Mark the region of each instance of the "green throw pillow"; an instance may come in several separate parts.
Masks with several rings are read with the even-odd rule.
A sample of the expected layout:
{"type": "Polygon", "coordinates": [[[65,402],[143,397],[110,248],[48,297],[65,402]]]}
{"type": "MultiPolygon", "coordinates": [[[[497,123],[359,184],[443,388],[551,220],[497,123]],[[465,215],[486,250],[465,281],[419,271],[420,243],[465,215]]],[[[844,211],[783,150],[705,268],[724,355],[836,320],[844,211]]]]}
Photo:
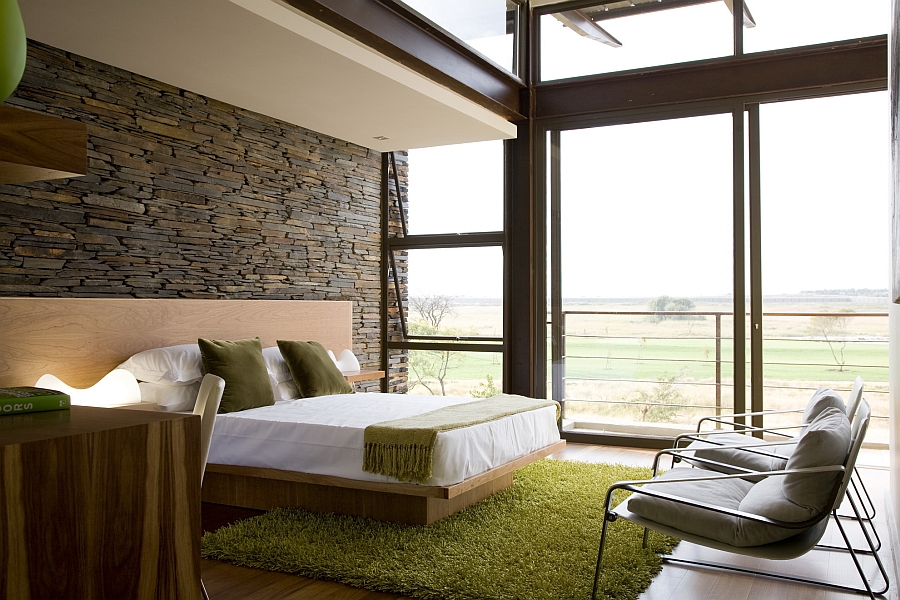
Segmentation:
{"type": "Polygon", "coordinates": [[[344,394],[355,393],[352,387],[346,380],[327,353],[323,345],[317,342],[284,341],[278,339],[277,344],[281,353],[303,398],[336,394],[344,394]]]}
{"type": "Polygon", "coordinates": [[[259,338],[231,341],[198,339],[205,372],[213,374],[225,379],[225,387],[218,413],[235,412],[274,404],[274,396],[263,356],[259,338]]]}

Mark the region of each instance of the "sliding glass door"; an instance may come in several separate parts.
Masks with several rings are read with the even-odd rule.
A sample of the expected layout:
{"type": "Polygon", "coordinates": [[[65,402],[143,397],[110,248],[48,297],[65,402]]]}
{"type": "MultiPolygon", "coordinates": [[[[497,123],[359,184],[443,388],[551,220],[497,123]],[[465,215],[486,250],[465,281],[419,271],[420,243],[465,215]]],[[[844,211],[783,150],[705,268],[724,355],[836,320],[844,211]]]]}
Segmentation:
{"type": "MultiPolygon", "coordinates": [[[[888,194],[887,93],[874,92],[813,99],[724,105],[721,113],[622,114],[549,130],[548,139],[549,370],[552,397],[564,403],[564,429],[576,432],[663,438],[694,428],[699,418],[736,410],[802,409],[817,386],[830,386],[846,395],[857,375],[863,377],[876,420],[868,442],[886,441],[887,406],[888,194]]],[[[789,417],[754,418],[754,424],[781,425],[789,417]]]]}
{"type": "Polygon", "coordinates": [[[570,130],[552,133],[551,170],[551,256],[557,256],[551,274],[553,398],[565,401],[564,428],[575,430],[671,437],[702,417],[733,410],[734,402],[733,378],[734,305],[734,243],[733,118],[731,112],[570,130]]]}

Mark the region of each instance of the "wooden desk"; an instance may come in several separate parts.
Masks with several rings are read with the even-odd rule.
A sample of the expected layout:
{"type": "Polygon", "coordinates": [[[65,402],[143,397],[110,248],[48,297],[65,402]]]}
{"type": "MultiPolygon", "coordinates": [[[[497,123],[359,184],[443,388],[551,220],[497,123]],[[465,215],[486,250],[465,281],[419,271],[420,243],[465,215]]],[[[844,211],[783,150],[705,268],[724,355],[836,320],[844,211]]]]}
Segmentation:
{"type": "Polygon", "coordinates": [[[196,600],[200,599],[200,418],[193,415],[74,406],[71,410],[0,416],[0,599],[56,598],[71,600],[196,600]]]}

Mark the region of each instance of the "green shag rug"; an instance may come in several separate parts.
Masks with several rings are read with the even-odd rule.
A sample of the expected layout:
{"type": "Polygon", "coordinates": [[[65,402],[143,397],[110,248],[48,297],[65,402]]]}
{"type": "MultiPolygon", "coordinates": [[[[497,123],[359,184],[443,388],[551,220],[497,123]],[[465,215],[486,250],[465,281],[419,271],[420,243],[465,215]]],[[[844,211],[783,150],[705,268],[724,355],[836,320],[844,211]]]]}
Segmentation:
{"type": "MultiPolygon", "coordinates": [[[[516,472],[512,486],[467,509],[429,526],[396,525],[347,516],[314,514],[300,509],[278,509],[203,535],[202,556],[251,567],[337,581],[359,587],[430,599],[586,600],[590,598],[603,515],[603,503],[608,486],[619,480],[648,478],[650,471],[644,468],[543,459],[516,472]]],[[[620,519],[611,525],[604,558],[601,597],[619,600],[635,600],[662,567],[658,553],[670,553],[678,541],[652,532],[649,551],[641,548],[642,528],[620,519]]]]}

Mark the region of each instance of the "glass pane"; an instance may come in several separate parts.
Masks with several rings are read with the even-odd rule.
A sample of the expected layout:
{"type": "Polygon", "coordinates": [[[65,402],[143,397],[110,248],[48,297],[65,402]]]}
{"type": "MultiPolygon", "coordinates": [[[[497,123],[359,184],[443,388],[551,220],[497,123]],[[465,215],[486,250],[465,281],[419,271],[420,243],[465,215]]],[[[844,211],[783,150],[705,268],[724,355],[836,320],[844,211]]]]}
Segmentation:
{"type": "Polygon", "coordinates": [[[541,16],[541,77],[543,81],[684,62],[733,55],[733,19],[724,1],[672,8],[665,2],[637,2],[629,7],[627,3],[616,2],[575,11],[567,11],[541,16]]]}
{"type": "Polygon", "coordinates": [[[502,392],[502,352],[470,352],[423,350],[409,350],[409,377],[408,394],[483,397],[490,397],[502,392]]]}
{"type": "Polygon", "coordinates": [[[503,293],[503,251],[498,247],[478,248],[424,249],[408,250],[409,288],[409,330],[412,335],[468,336],[503,337],[502,303],[503,293]]]}
{"type": "MultiPolygon", "coordinates": [[[[764,318],[764,404],[767,409],[804,408],[817,385],[830,386],[846,396],[856,376],[865,379],[864,397],[870,402],[874,417],[866,441],[887,443],[888,389],[888,329],[890,237],[888,184],[890,163],[888,92],[874,93],[761,105],[760,109],[762,277],[764,318]]],[[[788,424],[789,420],[770,418],[767,425],[788,424]]]]}
{"type": "Polygon", "coordinates": [[[403,3],[409,6],[461,40],[509,72],[514,72],[514,29],[516,4],[508,0],[455,0],[451,2],[444,0],[403,0],[403,3]]]}
{"type": "Polygon", "coordinates": [[[890,23],[890,0],[855,0],[851,3],[844,0],[819,0],[812,2],[805,0],[745,0],[756,26],[744,29],[744,51],[750,53],[886,34],[890,23]]]}
{"type": "Polygon", "coordinates": [[[565,384],[566,428],[667,436],[694,427],[698,418],[730,410],[733,405],[732,198],[732,118],[727,114],[562,132],[562,168],[561,245],[565,384]]]}
{"type": "Polygon", "coordinates": [[[413,150],[409,151],[409,231],[410,235],[423,234],[503,231],[504,150],[502,141],[482,142],[413,150]]]}

